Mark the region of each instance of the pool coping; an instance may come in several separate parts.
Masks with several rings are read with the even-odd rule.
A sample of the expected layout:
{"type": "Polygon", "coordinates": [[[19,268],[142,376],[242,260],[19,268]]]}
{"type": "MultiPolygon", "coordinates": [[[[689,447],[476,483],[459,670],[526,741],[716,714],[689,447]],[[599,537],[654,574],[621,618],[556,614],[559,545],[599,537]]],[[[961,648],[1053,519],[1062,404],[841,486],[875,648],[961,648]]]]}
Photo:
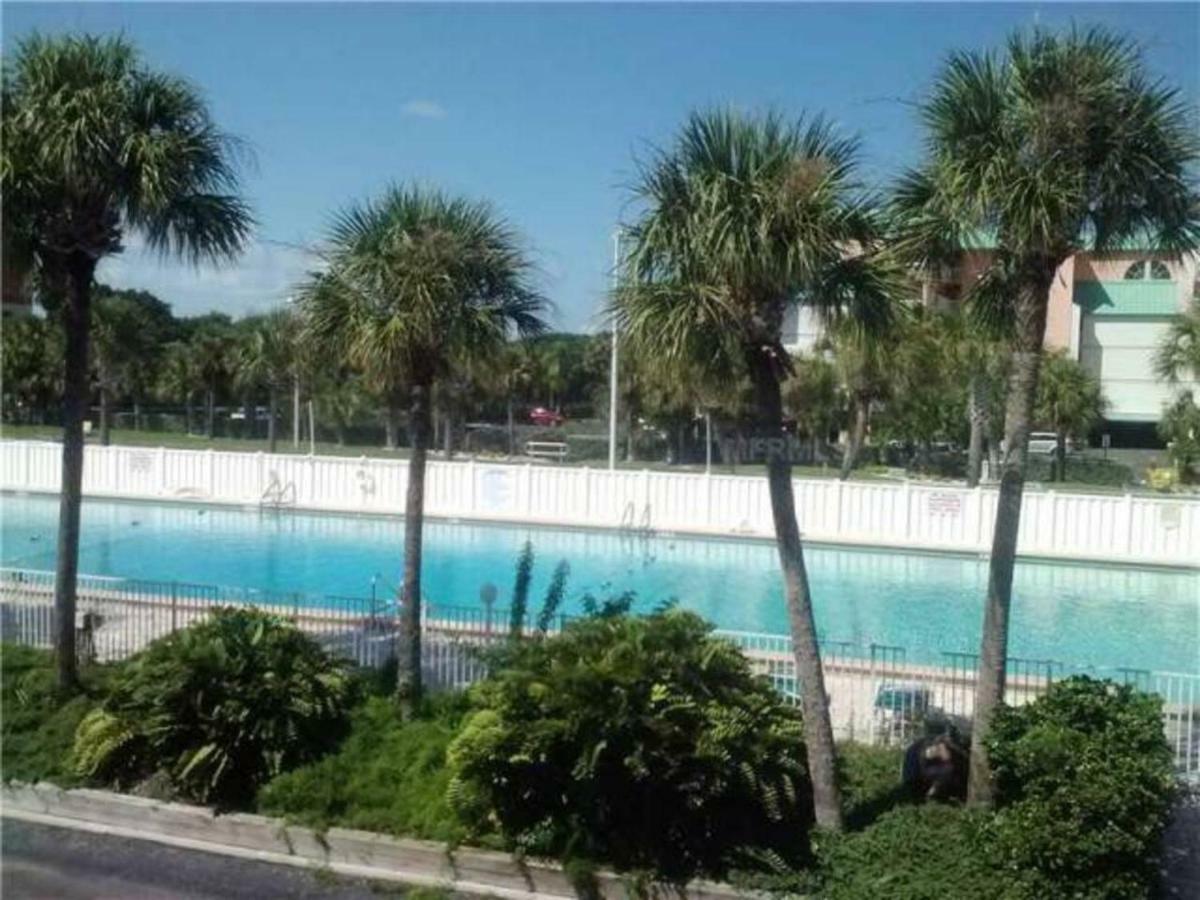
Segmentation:
{"type": "MultiPolygon", "coordinates": [[[[517,518],[506,516],[469,516],[426,513],[425,518],[432,521],[489,525],[514,525],[546,530],[611,533],[623,533],[632,537],[687,538],[770,544],[776,540],[773,535],[696,527],[691,529],[642,529],[602,523],[588,524],[563,523],[543,518],[517,518]]],[[[402,512],[294,503],[283,507],[266,506],[252,501],[189,497],[168,497],[95,491],[84,494],[84,499],[112,500],[153,505],[205,507],[251,511],[296,512],[321,515],[404,521],[402,512]]],[[[1200,550],[1194,562],[1170,562],[1140,557],[1117,561],[1107,557],[1074,554],[1030,553],[1017,552],[1016,558],[1023,562],[1095,566],[1120,570],[1168,571],[1200,574],[1200,550]]],[[[864,552],[883,550],[913,555],[981,560],[990,560],[991,552],[985,549],[966,547],[915,547],[908,544],[875,540],[833,540],[807,535],[801,529],[801,538],[805,545],[864,552]]],[[[59,492],[32,488],[3,487],[0,495],[60,497],[59,492]]]]}

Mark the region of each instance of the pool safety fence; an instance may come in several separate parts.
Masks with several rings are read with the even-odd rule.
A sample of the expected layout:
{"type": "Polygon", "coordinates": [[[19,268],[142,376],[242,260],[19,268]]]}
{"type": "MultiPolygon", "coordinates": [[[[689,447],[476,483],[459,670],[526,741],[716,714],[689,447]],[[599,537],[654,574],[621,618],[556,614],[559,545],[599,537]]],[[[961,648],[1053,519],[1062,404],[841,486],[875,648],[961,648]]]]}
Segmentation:
{"type": "MultiPolygon", "coordinates": [[[[398,611],[394,598],[316,597],[176,582],[148,581],[84,575],[78,579],[76,623],[78,652],[84,662],[110,662],[127,658],[158,638],[202,620],[214,610],[230,606],[256,608],[285,617],[332,652],[365,667],[380,667],[394,654],[398,611]]],[[[970,727],[979,657],[959,650],[911,656],[904,646],[822,639],[822,661],[835,732],[838,738],[883,745],[905,743],[934,723],[970,727]]],[[[1118,667],[1080,666],[1057,660],[1010,658],[1007,665],[1006,700],[1014,705],[1030,701],[1057,680],[1077,673],[1110,679],[1158,695],[1163,701],[1165,730],[1179,774],[1200,779],[1200,675],[1118,667]]],[[[510,636],[509,610],[503,607],[483,608],[425,603],[422,610],[422,657],[425,682],[435,689],[464,689],[487,673],[487,649],[510,636]]],[[[0,570],[0,639],[49,649],[54,641],[53,572],[4,568],[0,570]]],[[[790,702],[800,704],[795,659],[790,638],[786,635],[719,630],[715,633],[740,647],[755,672],[767,679],[790,702]]],[[[571,618],[559,615],[550,630],[559,631],[571,618]]]]}
{"type": "MultiPolygon", "coordinates": [[[[474,460],[428,462],[425,493],[426,512],[437,517],[620,529],[634,533],[666,532],[768,538],[774,534],[766,478],[748,476],[505,463],[474,460]]],[[[202,450],[89,445],[85,452],[83,492],[92,496],[237,504],[278,510],[303,509],[401,515],[405,504],[407,461],[394,459],[308,456],[202,450]]],[[[797,514],[804,538],[831,543],[979,553],[989,553],[997,500],[995,488],[906,481],[842,481],[834,479],[798,478],[793,481],[797,514]]],[[[1200,500],[1178,496],[1090,494],[1029,490],[1023,499],[1018,551],[1029,556],[1200,567],[1200,500]]],[[[0,441],[0,489],[56,493],[60,487],[61,446],[51,442],[0,441]]]]}

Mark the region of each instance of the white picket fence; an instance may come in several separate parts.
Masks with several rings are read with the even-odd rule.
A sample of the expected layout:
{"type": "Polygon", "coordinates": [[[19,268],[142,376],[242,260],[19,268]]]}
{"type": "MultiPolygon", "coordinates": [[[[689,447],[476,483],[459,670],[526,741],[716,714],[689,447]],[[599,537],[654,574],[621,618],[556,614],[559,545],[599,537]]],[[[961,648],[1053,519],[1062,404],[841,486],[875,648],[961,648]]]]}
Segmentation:
{"type": "MultiPolygon", "coordinates": [[[[425,498],[427,513],[440,517],[760,537],[774,534],[765,478],[748,476],[603,469],[468,460],[429,462],[425,498]]],[[[284,455],[180,449],[88,446],[85,456],[84,490],[87,495],[222,503],[283,505],[322,510],[396,514],[404,512],[407,462],[389,459],[284,455]]],[[[989,549],[997,497],[995,489],[912,482],[877,482],[795,479],[797,515],[805,539],[837,543],[986,553],[989,549]]],[[[1200,501],[1190,498],[1032,491],[1025,493],[1018,552],[1030,556],[1200,567],[1200,501]]],[[[51,442],[0,441],[0,489],[57,492],[60,484],[61,446],[51,442]]]]}

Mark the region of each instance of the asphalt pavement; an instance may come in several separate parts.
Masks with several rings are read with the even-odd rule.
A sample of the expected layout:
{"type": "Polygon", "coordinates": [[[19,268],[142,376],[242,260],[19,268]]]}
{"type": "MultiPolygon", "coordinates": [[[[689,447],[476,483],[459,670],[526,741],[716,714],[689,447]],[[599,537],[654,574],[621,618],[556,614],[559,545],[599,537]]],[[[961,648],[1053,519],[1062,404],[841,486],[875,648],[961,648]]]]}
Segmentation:
{"type": "MultiPolygon", "coordinates": [[[[4,818],[0,827],[0,894],[5,900],[219,900],[273,900],[277,898],[312,898],[322,900],[371,900],[403,896],[404,886],[353,880],[294,867],[232,858],[127,838],[97,834],[4,818]]],[[[433,899],[434,891],[420,891],[425,900],[433,899]]]]}

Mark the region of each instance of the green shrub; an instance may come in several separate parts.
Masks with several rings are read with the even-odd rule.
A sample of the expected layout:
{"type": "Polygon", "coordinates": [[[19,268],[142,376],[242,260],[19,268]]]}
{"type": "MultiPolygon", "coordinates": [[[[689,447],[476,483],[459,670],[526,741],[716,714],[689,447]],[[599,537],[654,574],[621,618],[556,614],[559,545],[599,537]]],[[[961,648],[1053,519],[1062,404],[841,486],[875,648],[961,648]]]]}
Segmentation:
{"type": "Polygon", "coordinates": [[[1027,883],[1033,896],[1123,900],[1149,896],[1156,879],[1159,845],[1173,798],[1172,756],[1163,731],[1160,699],[1110,682],[1077,677],[1055,684],[1045,695],[1025,706],[999,709],[987,740],[997,788],[998,811],[992,827],[996,851],[1008,874],[1027,883]]]}
{"type": "Polygon", "coordinates": [[[158,640],[121,667],[102,706],[88,714],[79,725],[73,749],[77,773],[126,787],[157,773],[166,773],[177,792],[186,798],[225,806],[246,804],[262,782],[282,771],[316,758],[336,744],[343,734],[354,685],[347,669],[307,636],[281,620],[256,611],[224,609],[207,620],[158,640]]]}
{"type": "Polygon", "coordinates": [[[900,782],[904,752],[904,747],[881,747],[849,742],[838,744],[836,764],[846,827],[852,830],[862,829],[887,811],[910,800],[910,794],[900,782]]]}
{"type": "Polygon", "coordinates": [[[811,805],[800,719],[763,680],[754,676],[737,648],[710,635],[710,627],[694,614],[669,609],[651,616],[596,615],[571,623],[560,636],[507,645],[493,661],[491,677],[470,691],[474,710],[450,748],[451,803],[467,827],[495,821],[510,848],[567,859],[585,859],[674,881],[700,874],[720,876],[752,847],[798,865],[805,858],[811,805]]]}
{"type": "Polygon", "coordinates": [[[449,777],[446,765],[446,749],[457,730],[464,709],[461,700],[439,698],[437,705],[428,705],[415,720],[403,721],[391,697],[372,697],[354,712],[349,735],[336,753],[272,779],[258,794],[258,811],[319,829],[334,826],[357,828],[392,834],[457,843],[463,832],[446,799],[449,777]]]}
{"type": "Polygon", "coordinates": [[[71,764],[71,749],[78,723],[99,703],[97,696],[112,673],[109,666],[87,666],[82,671],[83,688],[81,692],[65,696],[58,691],[53,656],[50,652],[14,644],[4,644],[0,649],[0,702],[4,714],[0,718],[0,770],[4,779],[32,782],[47,780],[66,787],[80,781],[71,764]]]}
{"type": "Polygon", "coordinates": [[[881,816],[873,825],[863,831],[840,835],[818,835],[815,841],[818,854],[817,888],[811,894],[822,900],[986,900],[1025,900],[1020,887],[1009,884],[997,867],[991,863],[987,847],[986,815],[970,812],[961,807],[939,804],[900,807],[881,816]]]}

